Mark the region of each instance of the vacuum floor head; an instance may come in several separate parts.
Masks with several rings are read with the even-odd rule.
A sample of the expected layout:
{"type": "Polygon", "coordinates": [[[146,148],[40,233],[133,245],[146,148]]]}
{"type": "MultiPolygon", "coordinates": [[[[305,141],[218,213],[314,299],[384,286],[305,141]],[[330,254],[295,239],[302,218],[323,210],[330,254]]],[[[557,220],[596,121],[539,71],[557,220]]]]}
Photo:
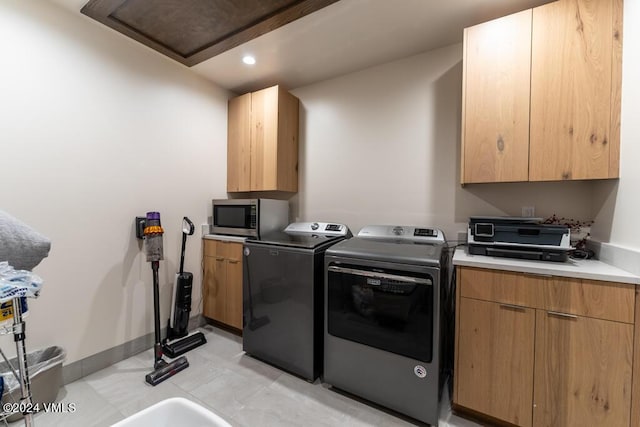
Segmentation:
{"type": "Polygon", "coordinates": [[[153,386],[158,384],[171,377],[177,373],[187,368],[190,365],[185,357],[181,357],[169,362],[167,362],[161,359],[155,365],[155,370],[145,376],[146,382],[153,386]]]}
{"type": "Polygon", "coordinates": [[[203,333],[197,332],[182,339],[172,342],[168,342],[163,345],[163,349],[164,353],[171,358],[177,357],[189,351],[206,343],[206,339],[203,333]]]}

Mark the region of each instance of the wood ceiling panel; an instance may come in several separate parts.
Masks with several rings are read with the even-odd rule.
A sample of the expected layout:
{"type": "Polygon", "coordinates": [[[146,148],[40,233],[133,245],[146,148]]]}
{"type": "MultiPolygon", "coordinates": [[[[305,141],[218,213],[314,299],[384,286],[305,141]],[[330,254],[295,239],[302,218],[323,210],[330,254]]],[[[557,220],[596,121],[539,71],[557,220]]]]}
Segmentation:
{"type": "Polygon", "coordinates": [[[86,15],[188,66],[194,65],[322,8],[339,0],[90,0],[80,11],[86,15]]]}

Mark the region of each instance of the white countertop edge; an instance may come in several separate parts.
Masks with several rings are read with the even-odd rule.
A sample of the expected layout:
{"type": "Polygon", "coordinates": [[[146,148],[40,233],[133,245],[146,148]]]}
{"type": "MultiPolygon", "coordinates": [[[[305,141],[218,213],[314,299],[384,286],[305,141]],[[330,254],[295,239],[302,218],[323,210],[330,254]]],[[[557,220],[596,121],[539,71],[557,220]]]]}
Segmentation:
{"type": "Polygon", "coordinates": [[[234,242],[243,243],[248,239],[246,237],[238,236],[234,236],[218,234],[205,234],[204,236],[203,234],[203,239],[234,242]]]}
{"type": "Polygon", "coordinates": [[[640,284],[640,277],[626,271],[597,260],[578,260],[570,259],[564,263],[545,261],[537,261],[469,254],[465,248],[457,248],[453,258],[453,266],[461,266],[494,269],[498,270],[576,278],[632,284],[640,284]]]}

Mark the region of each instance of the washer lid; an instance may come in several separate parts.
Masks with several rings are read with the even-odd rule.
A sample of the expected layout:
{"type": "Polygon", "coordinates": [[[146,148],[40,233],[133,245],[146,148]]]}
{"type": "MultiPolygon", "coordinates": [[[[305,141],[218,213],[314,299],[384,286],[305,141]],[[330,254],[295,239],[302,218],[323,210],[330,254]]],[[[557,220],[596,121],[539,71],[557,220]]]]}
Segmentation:
{"type": "Polygon", "coordinates": [[[339,241],[345,238],[342,236],[335,236],[319,234],[304,234],[280,232],[273,232],[262,235],[259,239],[248,238],[245,243],[255,243],[278,246],[291,247],[310,249],[314,249],[321,246],[339,241]]]}

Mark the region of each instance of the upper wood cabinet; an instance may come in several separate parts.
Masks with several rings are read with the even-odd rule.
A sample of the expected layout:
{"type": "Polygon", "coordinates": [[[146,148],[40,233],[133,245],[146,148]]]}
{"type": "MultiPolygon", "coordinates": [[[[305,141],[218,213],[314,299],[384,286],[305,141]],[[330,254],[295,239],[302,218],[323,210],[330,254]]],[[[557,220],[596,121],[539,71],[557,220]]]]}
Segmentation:
{"type": "Polygon", "coordinates": [[[250,191],[251,145],[251,93],[249,93],[238,97],[230,99],[228,103],[228,135],[227,158],[227,191],[231,192],[240,191],[250,191]]]}
{"type": "Polygon", "coordinates": [[[531,9],[470,28],[464,30],[463,109],[463,124],[462,183],[528,181],[530,60],[531,24],[531,9]]]}
{"type": "Polygon", "coordinates": [[[227,192],[264,191],[281,191],[296,192],[298,183],[298,114],[299,102],[297,98],[278,86],[246,94],[229,100],[228,109],[228,135],[227,192]]]}
{"type": "Polygon", "coordinates": [[[619,142],[622,38],[622,0],[560,0],[539,7],[465,29],[463,87],[461,183],[573,180],[617,178],[619,174],[619,142]]]}
{"type": "Polygon", "coordinates": [[[531,85],[530,181],[597,179],[618,177],[621,68],[621,50],[622,0],[562,0],[533,9],[532,62],[531,85]]]}

